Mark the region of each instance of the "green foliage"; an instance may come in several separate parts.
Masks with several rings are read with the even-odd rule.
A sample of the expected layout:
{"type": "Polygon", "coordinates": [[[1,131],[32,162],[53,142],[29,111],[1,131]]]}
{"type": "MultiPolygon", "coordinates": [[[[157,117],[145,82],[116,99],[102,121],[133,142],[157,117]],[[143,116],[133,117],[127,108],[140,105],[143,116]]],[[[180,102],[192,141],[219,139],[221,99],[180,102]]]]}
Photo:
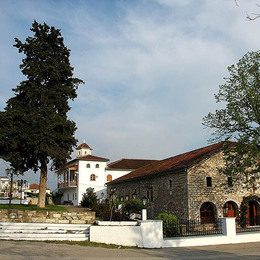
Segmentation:
{"type": "Polygon", "coordinates": [[[51,196],[55,205],[57,205],[61,204],[61,199],[63,195],[63,194],[59,189],[57,192],[53,192],[52,191],[51,196]]]}
{"type": "Polygon", "coordinates": [[[171,214],[163,213],[161,213],[154,219],[158,220],[162,220],[163,222],[163,234],[168,237],[175,236],[179,234],[177,222],[177,217],[171,214]]]}
{"type": "Polygon", "coordinates": [[[247,219],[248,209],[248,205],[249,201],[258,201],[260,204],[260,197],[259,197],[255,195],[248,195],[250,196],[243,197],[243,199],[241,203],[240,210],[239,223],[242,228],[245,228],[248,223],[248,217],[247,219]]]}
{"type": "Polygon", "coordinates": [[[96,217],[100,219],[100,220],[109,221],[111,216],[111,211],[110,206],[109,204],[101,203],[99,204],[97,204],[93,206],[93,211],[97,212],[96,213],[96,217]]]}
{"type": "Polygon", "coordinates": [[[39,201],[44,202],[45,193],[47,176],[47,163],[52,162],[52,169],[59,171],[64,166],[72,151],[72,147],[76,145],[76,140],[74,136],[76,128],[75,123],[67,118],[67,113],[70,109],[68,102],[77,97],[76,90],[82,81],[73,77],[73,69],[69,63],[70,50],[64,45],[60,30],[48,26],[46,23],[39,25],[35,20],[30,31],[34,32],[34,36],[26,38],[25,43],[16,38],[14,47],[21,53],[25,55],[20,66],[22,72],[26,78],[17,87],[13,89],[15,96],[7,101],[7,105],[4,112],[0,112],[0,157],[9,162],[13,168],[25,171],[32,168],[34,171],[41,170],[41,175],[40,196],[39,201]]]}
{"type": "MultiPolygon", "coordinates": [[[[54,205],[46,205],[46,207],[42,208],[38,208],[37,205],[28,205],[12,204],[11,207],[11,209],[18,210],[33,210],[33,211],[37,210],[44,211],[44,210],[49,211],[61,211],[65,212],[69,210],[64,206],[54,205]]],[[[6,205],[0,205],[0,209],[9,209],[9,205],[5,204],[6,205]]]]}
{"type": "Polygon", "coordinates": [[[123,207],[124,209],[128,214],[129,215],[133,213],[137,213],[141,211],[142,207],[142,200],[138,198],[134,199],[131,199],[127,201],[124,202],[123,207]]]}
{"type": "MultiPolygon", "coordinates": [[[[76,245],[90,247],[98,247],[112,249],[138,249],[138,247],[136,246],[124,246],[112,244],[99,243],[95,242],[83,241],[67,241],[69,240],[61,241],[57,240],[55,241],[51,240],[42,241],[45,243],[60,244],[76,245]]],[[[35,241],[31,241],[29,242],[33,242],[35,241]]]]}
{"type": "Polygon", "coordinates": [[[222,102],[226,107],[215,111],[215,113],[209,113],[203,120],[203,125],[214,130],[212,141],[234,141],[238,144],[234,146],[227,142],[224,153],[225,153],[226,165],[222,172],[233,178],[234,182],[238,180],[245,179],[249,181],[251,177],[259,177],[260,167],[259,159],[260,155],[260,80],[260,70],[259,66],[260,58],[260,51],[249,52],[240,59],[238,63],[227,68],[230,74],[225,83],[219,87],[219,93],[215,96],[216,102],[222,102]]]}
{"type": "Polygon", "coordinates": [[[242,228],[245,228],[246,226],[248,221],[246,216],[247,216],[248,207],[247,204],[242,202],[241,205],[240,210],[239,223],[242,228]]]}
{"type": "Polygon", "coordinates": [[[84,193],[82,198],[81,205],[82,207],[91,208],[91,209],[95,207],[97,203],[97,198],[96,193],[95,193],[93,188],[88,188],[86,191],[86,193],[84,193]]]}

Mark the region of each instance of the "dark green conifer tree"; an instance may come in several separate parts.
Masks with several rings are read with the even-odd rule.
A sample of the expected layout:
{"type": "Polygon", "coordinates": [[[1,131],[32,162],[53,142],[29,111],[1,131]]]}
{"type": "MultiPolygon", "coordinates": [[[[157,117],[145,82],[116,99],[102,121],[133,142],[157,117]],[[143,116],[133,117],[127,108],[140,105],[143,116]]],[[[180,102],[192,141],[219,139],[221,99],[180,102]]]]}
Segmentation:
{"type": "Polygon", "coordinates": [[[77,141],[74,136],[76,126],[74,122],[68,119],[67,112],[71,109],[67,101],[73,100],[77,97],[76,90],[83,81],[77,78],[73,78],[73,69],[70,65],[69,59],[70,51],[64,44],[63,39],[59,30],[53,27],[49,27],[46,23],[40,24],[34,21],[31,30],[35,35],[32,37],[27,37],[24,44],[15,37],[15,46],[19,51],[25,55],[20,66],[22,72],[26,78],[14,89],[15,95],[7,101],[7,105],[4,111],[0,113],[0,156],[11,163],[14,168],[23,171],[30,169],[36,171],[40,170],[40,189],[39,194],[38,207],[45,207],[45,197],[47,178],[47,165],[51,162],[52,169],[58,171],[64,166],[72,151],[72,147],[75,146],[77,141]]]}

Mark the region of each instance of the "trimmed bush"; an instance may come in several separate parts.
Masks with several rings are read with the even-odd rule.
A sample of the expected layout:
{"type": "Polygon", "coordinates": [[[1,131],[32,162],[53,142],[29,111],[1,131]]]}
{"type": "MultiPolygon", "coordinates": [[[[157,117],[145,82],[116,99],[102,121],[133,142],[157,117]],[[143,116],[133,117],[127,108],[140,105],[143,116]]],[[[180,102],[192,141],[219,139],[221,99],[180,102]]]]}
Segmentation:
{"type": "Polygon", "coordinates": [[[162,220],[163,222],[163,233],[166,237],[177,236],[179,234],[177,217],[171,214],[163,213],[161,213],[154,219],[158,220],[162,220]]]}

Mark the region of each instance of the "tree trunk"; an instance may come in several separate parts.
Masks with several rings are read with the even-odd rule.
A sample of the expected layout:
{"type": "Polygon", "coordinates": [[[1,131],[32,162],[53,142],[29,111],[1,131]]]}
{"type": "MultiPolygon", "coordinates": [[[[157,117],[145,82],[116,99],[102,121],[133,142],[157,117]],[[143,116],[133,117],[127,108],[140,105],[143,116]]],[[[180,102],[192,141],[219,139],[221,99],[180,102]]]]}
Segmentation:
{"type": "Polygon", "coordinates": [[[41,162],[41,172],[40,177],[39,194],[37,207],[42,208],[46,207],[45,206],[46,194],[47,176],[47,162],[43,162],[42,164],[41,162]]]}

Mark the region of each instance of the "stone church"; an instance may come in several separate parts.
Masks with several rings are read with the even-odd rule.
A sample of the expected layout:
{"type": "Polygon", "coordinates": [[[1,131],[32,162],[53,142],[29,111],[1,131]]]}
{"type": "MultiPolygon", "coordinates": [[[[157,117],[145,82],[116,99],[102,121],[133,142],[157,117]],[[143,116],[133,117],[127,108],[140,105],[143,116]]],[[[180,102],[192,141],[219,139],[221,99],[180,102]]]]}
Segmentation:
{"type": "MultiPolygon", "coordinates": [[[[148,216],[151,220],[159,214],[165,212],[173,214],[182,219],[199,219],[205,223],[210,223],[219,217],[234,217],[238,216],[243,198],[253,194],[256,197],[260,195],[260,191],[257,187],[257,182],[250,188],[244,188],[243,185],[233,185],[231,178],[224,175],[220,175],[218,168],[224,165],[223,154],[222,149],[224,144],[218,143],[166,159],[144,166],[108,183],[108,195],[114,199],[123,201],[133,197],[145,198],[148,216]]],[[[259,200],[251,199],[248,203],[248,216],[251,225],[256,225],[259,220],[260,214],[260,207],[259,200]]]]}

